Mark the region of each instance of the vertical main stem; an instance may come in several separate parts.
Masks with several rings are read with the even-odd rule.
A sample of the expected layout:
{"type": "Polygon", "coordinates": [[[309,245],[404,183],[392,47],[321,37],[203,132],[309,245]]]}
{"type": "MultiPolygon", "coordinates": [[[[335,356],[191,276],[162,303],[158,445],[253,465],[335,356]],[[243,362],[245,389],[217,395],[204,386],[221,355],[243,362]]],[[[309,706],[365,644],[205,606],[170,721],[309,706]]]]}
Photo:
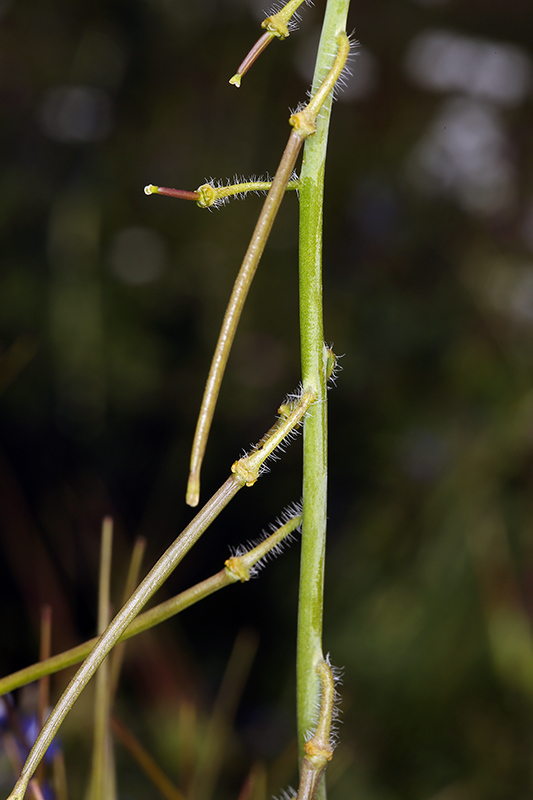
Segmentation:
{"type": "MultiPolygon", "coordinates": [[[[323,590],[327,510],[327,439],[326,360],[323,326],[322,273],[322,227],[324,174],[331,104],[331,94],[319,114],[316,133],[306,140],[300,182],[300,316],[302,377],[304,390],[315,391],[319,399],[311,408],[305,421],[304,434],[303,499],[303,525],[298,618],[297,675],[298,729],[300,753],[306,736],[316,726],[316,710],[320,704],[320,686],[316,668],[323,658],[322,649],[323,590]]],[[[345,29],[349,0],[328,0],[313,82],[314,94],[330,67],[337,49],[337,37],[345,29]]],[[[318,796],[326,797],[323,782],[318,796]]]]}

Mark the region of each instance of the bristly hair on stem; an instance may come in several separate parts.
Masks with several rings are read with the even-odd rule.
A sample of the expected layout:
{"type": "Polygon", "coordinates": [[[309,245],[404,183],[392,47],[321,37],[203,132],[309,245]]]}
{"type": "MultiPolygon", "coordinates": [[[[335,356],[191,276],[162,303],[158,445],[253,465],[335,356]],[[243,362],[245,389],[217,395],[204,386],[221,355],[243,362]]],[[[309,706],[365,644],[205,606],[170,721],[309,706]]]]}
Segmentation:
{"type": "MultiPolygon", "coordinates": [[[[104,632],[48,717],[29,755],[9,800],[22,800],[29,784],[38,799],[42,800],[40,789],[31,779],[53,737],[75,701],[111,649],[122,639],[143,607],[213,520],[242,487],[253,485],[264,469],[265,461],[283,447],[305,419],[303,512],[299,507],[289,510],[280,526],[248,551],[227,560],[224,569],[216,577],[217,589],[226,584],[225,579],[231,573],[231,580],[247,580],[266,558],[281,547],[304,520],[304,543],[302,547],[302,570],[298,626],[299,722],[300,735],[313,702],[320,701],[315,733],[304,741],[299,800],[313,800],[325,796],[320,783],[322,773],[333,752],[334,736],[332,725],[335,715],[335,677],[328,660],[321,657],[322,613],[327,478],[326,459],[327,443],[325,385],[335,371],[335,356],[324,345],[322,320],[320,266],[322,199],[321,188],[330,101],[350,50],[350,41],[343,30],[349,0],[329,0],[318,59],[325,55],[325,46],[339,45],[329,70],[308,103],[291,116],[292,132],[264,206],[268,210],[260,217],[250,248],[257,251],[248,263],[237,304],[229,306],[232,322],[222,330],[223,355],[226,359],[245,297],[302,144],[308,137],[320,143],[321,152],[307,151],[301,183],[305,221],[302,225],[300,241],[302,253],[300,274],[302,337],[302,386],[299,392],[282,405],[278,421],[252,452],[233,463],[230,477],[168,549],[140,583],[108,627],[102,620],[104,632]]],[[[266,191],[265,182],[241,182],[231,186],[215,187],[208,183],[193,192],[149,185],[144,191],[148,194],[164,194],[194,201],[207,207],[216,203],[202,200],[202,190],[220,190],[219,202],[231,194],[238,195],[250,191],[266,191]]],[[[285,38],[288,34],[288,23],[303,0],[290,0],[278,13],[264,21],[269,35],[285,38]],[[279,30],[271,21],[278,16],[279,30]]],[[[217,384],[207,407],[212,412],[224,367],[217,371],[217,384]]],[[[197,486],[189,484],[188,500],[198,494],[199,478],[197,486]]],[[[107,596],[101,602],[102,613],[109,604],[107,596]]],[[[112,696],[108,678],[106,693],[112,696]]]]}
{"type": "Polygon", "coordinates": [[[261,27],[266,31],[257,41],[240,64],[236,73],[230,78],[229,83],[239,88],[243,77],[274,38],[282,40],[286,38],[297,28],[297,24],[300,18],[296,10],[307,0],[288,0],[288,2],[282,5],[277,4],[262,23],[261,27]]]}
{"type": "MultiPolygon", "coordinates": [[[[267,175],[263,177],[252,176],[248,180],[243,176],[236,176],[225,181],[209,179],[195,191],[182,190],[152,185],[147,185],[144,190],[146,195],[157,194],[187,200],[194,200],[200,208],[207,208],[211,210],[225,205],[231,197],[242,200],[249,194],[261,195],[267,193],[272,185],[272,179],[267,175]]],[[[298,176],[294,170],[285,190],[297,191],[299,187],[298,176]]]]}
{"type": "MultiPolygon", "coordinates": [[[[307,139],[301,173],[299,257],[300,325],[302,373],[303,385],[317,391],[318,401],[306,420],[304,431],[303,496],[303,519],[298,608],[297,677],[298,735],[300,753],[303,760],[307,732],[314,727],[316,706],[320,701],[320,681],[316,668],[324,659],[322,648],[325,562],[327,522],[328,439],[327,430],[327,377],[333,361],[324,344],[322,276],[322,233],[325,166],[333,86],[330,81],[328,94],[319,110],[315,135],[307,139]]],[[[337,50],[336,62],[342,49],[344,58],[339,74],[344,67],[351,46],[345,31],[349,0],[328,0],[317,57],[312,87],[318,94],[324,83],[324,74],[331,70],[333,52],[337,50]]],[[[300,785],[299,797],[326,799],[325,781],[311,769],[307,786],[300,785]]],[[[304,773],[304,759],[302,763],[302,777],[304,773]]]]}
{"type": "MultiPolygon", "coordinates": [[[[225,563],[225,569],[143,613],[138,615],[120,638],[112,656],[118,656],[122,645],[128,639],[156,626],[217,591],[235,582],[248,580],[268,562],[270,550],[277,551],[294,538],[301,525],[301,503],[293,503],[283,511],[265,534],[257,540],[236,547],[231,556],[225,563]]],[[[0,696],[26,685],[44,676],[48,676],[82,661],[90,652],[97,642],[97,637],[67,651],[45,659],[0,679],[0,696]]],[[[139,566],[139,558],[144,548],[144,540],[139,539],[135,546],[130,571],[136,574],[139,566]]],[[[124,604],[134,591],[136,583],[130,587],[130,575],[127,582],[129,589],[125,593],[124,604]]],[[[120,668],[120,663],[115,664],[115,658],[112,662],[113,692],[116,681],[114,673],[120,668]]]]}
{"type": "Polygon", "coordinates": [[[192,506],[198,505],[200,492],[200,472],[223,376],[244,304],[286,188],[291,176],[304,141],[315,133],[317,116],[343,69],[350,49],[349,40],[344,31],[337,36],[337,54],[325,78],[307,105],[289,118],[289,123],[293,128],[255,228],[235,282],[223,321],[205,388],[192,447],[189,476],[185,501],[192,506]]]}

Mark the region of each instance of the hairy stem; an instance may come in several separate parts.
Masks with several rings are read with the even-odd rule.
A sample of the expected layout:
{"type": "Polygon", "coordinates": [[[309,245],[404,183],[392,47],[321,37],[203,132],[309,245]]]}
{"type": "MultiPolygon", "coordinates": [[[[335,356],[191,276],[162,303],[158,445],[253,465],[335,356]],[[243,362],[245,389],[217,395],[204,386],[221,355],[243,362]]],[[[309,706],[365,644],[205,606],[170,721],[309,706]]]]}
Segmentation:
{"type": "Polygon", "coordinates": [[[320,781],[325,769],[333,754],[333,746],[331,734],[335,700],[335,689],[333,673],[328,661],[322,661],[317,668],[317,673],[321,686],[321,700],[316,731],[312,737],[305,742],[298,794],[296,800],[315,800],[320,789],[320,781]]]}
{"type": "MultiPolygon", "coordinates": [[[[317,132],[306,140],[300,183],[300,317],[303,391],[316,392],[317,400],[306,417],[304,430],[303,507],[303,527],[298,620],[297,671],[298,731],[301,754],[307,732],[314,728],[320,693],[317,667],[323,659],[322,647],[323,591],[327,509],[327,420],[326,387],[327,354],[324,343],[322,285],[322,227],[324,171],[332,97],[330,93],[317,120],[317,132]]],[[[317,90],[332,62],[340,35],[345,29],[349,0],[328,0],[313,82],[313,92],[317,90]]],[[[324,781],[317,796],[325,797],[324,781]]]]}
{"type": "MultiPolygon", "coordinates": [[[[303,142],[317,130],[317,119],[344,67],[349,50],[349,40],[345,33],[338,31],[333,43],[336,54],[308,104],[301,110],[291,115],[289,122],[293,128],[260,215],[237,277],[224,318],[205,389],[193,444],[186,498],[187,504],[194,506],[198,503],[200,486],[200,471],[209,432],[222,379],[244,303],[283,196],[288,184],[303,142]]],[[[306,394],[314,395],[312,390],[306,394]]]]}

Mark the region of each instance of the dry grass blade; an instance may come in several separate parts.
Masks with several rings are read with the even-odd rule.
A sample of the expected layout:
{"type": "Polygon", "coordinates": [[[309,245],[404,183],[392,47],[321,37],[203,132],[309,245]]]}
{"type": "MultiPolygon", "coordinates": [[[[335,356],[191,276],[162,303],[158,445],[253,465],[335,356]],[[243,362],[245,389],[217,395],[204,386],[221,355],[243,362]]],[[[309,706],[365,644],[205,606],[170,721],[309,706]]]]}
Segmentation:
{"type": "Polygon", "coordinates": [[[236,639],[222,682],[204,740],[204,744],[197,762],[190,800],[211,800],[222,763],[226,744],[232,725],[235,713],[257,649],[258,642],[255,633],[243,630],[236,639]]]}
{"type": "MultiPolygon", "coordinates": [[[[142,537],[137,537],[133,548],[122,600],[122,605],[124,605],[135,589],[137,585],[143,559],[146,547],[146,540],[142,537]]],[[[125,642],[119,642],[112,651],[110,658],[110,670],[111,674],[110,681],[110,690],[113,698],[116,691],[122,665],[125,653],[125,642]]]]}
{"type": "MultiPolygon", "coordinates": [[[[89,796],[90,800],[113,800],[115,780],[112,776],[112,763],[111,750],[112,740],[110,734],[110,708],[111,702],[110,665],[109,660],[105,659],[97,672],[94,720],[93,752],[89,796]]],[[[113,524],[111,518],[105,518],[102,527],[100,570],[99,580],[98,615],[98,634],[102,634],[109,624],[110,612],[110,585],[112,556],[113,524]]]]}
{"type": "Polygon", "coordinates": [[[261,762],[256,762],[252,767],[247,777],[239,794],[238,800],[267,800],[267,782],[265,765],[261,762]]]}
{"type": "Polygon", "coordinates": [[[139,766],[166,800],[186,800],[185,795],[178,789],[161,769],[153,758],[136,738],[120,721],[113,717],[111,720],[111,726],[114,734],[130,753],[139,766]]]}
{"type": "MultiPolygon", "coordinates": [[[[40,645],[39,660],[43,661],[49,658],[51,654],[51,636],[52,610],[49,605],[44,605],[41,610],[40,641],[40,645]]],[[[38,691],[38,720],[39,728],[42,728],[45,721],[50,697],[50,675],[45,675],[39,680],[38,691]]],[[[36,774],[37,781],[42,784],[45,778],[45,766],[42,762],[36,774]]]]}

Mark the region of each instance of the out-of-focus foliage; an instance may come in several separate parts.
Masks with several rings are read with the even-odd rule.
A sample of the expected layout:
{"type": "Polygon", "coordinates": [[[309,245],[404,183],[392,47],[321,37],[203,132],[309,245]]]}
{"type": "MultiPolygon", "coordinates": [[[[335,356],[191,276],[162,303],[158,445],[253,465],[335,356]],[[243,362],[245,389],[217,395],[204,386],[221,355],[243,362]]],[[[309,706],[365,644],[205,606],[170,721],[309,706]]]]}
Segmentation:
{"type": "MultiPolygon", "coordinates": [[[[344,669],[342,742],[328,771],[332,800],[461,800],[525,798],[532,796],[533,678],[533,213],[533,8],[529,0],[378,0],[353,5],[351,22],[362,45],[352,64],[353,77],[334,109],[326,186],[325,326],[344,367],[330,396],[330,522],[325,647],[344,669]]],[[[114,516],[117,603],[133,538],[145,534],[151,563],[191,517],[183,502],[190,444],[218,325],[261,201],[253,197],[210,214],[185,203],[142,194],[146,183],[194,189],[208,177],[273,173],[288,134],[288,109],[306,97],[324,2],[304,8],[301,29],[282,44],[273,43],[236,91],[227,82],[258,32],[258,4],[243,0],[1,0],[0,9],[1,264],[0,269],[0,670],[5,674],[36,659],[40,605],[53,604],[55,651],[94,633],[99,532],[103,514],[114,516]]],[[[236,635],[244,627],[258,631],[259,650],[231,736],[216,798],[236,797],[251,763],[266,762],[272,792],[294,778],[294,644],[298,556],[295,546],[250,585],[234,589],[131,645],[118,705],[123,716],[176,781],[186,787],[194,753],[236,635]]],[[[245,311],[217,410],[203,477],[204,499],[224,481],[233,458],[267,429],[283,396],[298,384],[297,199],[289,195],[272,234],[245,311]]],[[[220,568],[229,545],[252,538],[300,493],[300,449],[297,443],[254,489],[240,495],[164,588],[167,596],[220,568]]],[[[89,761],[90,697],[76,708],[63,736],[73,796],[81,796],[89,761]]],[[[119,782],[131,798],[145,798],[154,791],[120,754],[119,782]]],[[[2,791],[14,781],[7,762],[0,761],[2,791]]],[[[16,702],[31,709],[31,694],[20,692],[16,702]]],[[[56,697],[66,676],[52,681],[56,697]]]]}

